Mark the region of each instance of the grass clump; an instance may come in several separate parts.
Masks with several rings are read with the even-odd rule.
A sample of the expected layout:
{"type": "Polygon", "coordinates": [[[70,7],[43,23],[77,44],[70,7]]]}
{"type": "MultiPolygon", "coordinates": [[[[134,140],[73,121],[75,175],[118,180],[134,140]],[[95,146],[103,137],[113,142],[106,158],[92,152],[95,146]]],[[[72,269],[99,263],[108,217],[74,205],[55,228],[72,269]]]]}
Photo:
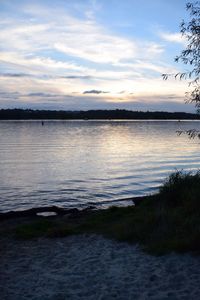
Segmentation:
{"type": "Polygon", "coordinates": [[[29,223],[18,225],[15,229],[15,234],[17,238],[22,239],[29,239],[36,238],[42,235],[46,235],[54,226],[54,223],[47,219],[40,219],[42,220],[38,220],[32,221],[29,223]]]}
{"type": "Polygon", "coordinates": [[[164,184],[164,185],[160,187],[160,189],[159,193],[165,202],[166,205],[170,207],[180,206],[184,206],[188,204],[187,206],[191,206],[192,209],[199,210],[200,208],[200,174],[199,170],[196,174],[188,173],[184,173],[180,171],[176,171],[178,172],[171,174],[164,184]]]}
{"type": "Polygon", "coordinates": [[[59,222],[61,221],[50,219],[52,220],[46,219],[42,219],[38,220],[36,219],[29,223],[22,224],[17,226],[14,231],[15,238],[16,237],[20,239],[31,239],[41,237],[47,237],[51,238],[62,237],[77,233],[76,232],[75,227],[69,225],[64,222],[59,222]]]}
{"type": "Polygon", "coordinates": [[[133,207],[109,209],[104,212],[97,212],[96,215],[91,215],[85,224],[87,230],[100,233],[106,236],[114,238],[121,241],[138,242],[148,251],[157,254],[163,254],[172,251],[182,252],[189,251],[196,251],[200,253],[200,173],[192,174],[190,173],[176,172],[167,179],[156,195],[144,198],[138,206],[133,207]]]}

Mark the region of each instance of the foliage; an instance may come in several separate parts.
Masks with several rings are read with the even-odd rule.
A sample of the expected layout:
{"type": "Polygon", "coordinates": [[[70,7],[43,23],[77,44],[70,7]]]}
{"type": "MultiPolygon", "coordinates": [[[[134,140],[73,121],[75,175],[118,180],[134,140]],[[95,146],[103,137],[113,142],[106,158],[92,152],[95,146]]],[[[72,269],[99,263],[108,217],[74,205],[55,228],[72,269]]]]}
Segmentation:
{"type": "Polygon", "coordinates": [[[147,197],[137,206],[133,208],[113,208],[103,212],[97,212],[96,215],[92,215],[86,221],[84,230],[102,234],[108,237],[114,238],[120,241],[136,242],[142,245],[143,249],[154,254],[162,254],[174,251],[180,252],[193,251],[200,254],[200,202],[199,198],[200,192],[200,171],[195,174],[179,172],[176,172],[169,177],[161,187],[159,193],[153,197],[147,197]]]}
{"type": "Polygon", "coordinates": [[[0,120],[27,120],[31,119],[40,120],[50,120],[54,119],[65,120],[81,119],[82,120],[96,120],[100,119],[104,120],[111,119],[126,119],[124,120],[131,119],[180,119],[178,120],[185,119],[200,119],[199,115],[195,114],[180,112],[173,112],[175,113],[160,111],[156,111],[152,112],[148,111],[147,112],[139,111],[133,111],[121,109],[111,110],[99,110],[77,111],[70,111],[42,110],[20,109],[0,109],[0,120]]]}
{"type": "MultiPolygon", "coordinates": [[[[176,62],[181,62],[192,67],[192,70],[185,72],[176,74],[175,77],[179,77],[181,79],[190,79],[189,85],[194,87],[193,88],[192,92],[185,93],[187,97],[186,100],[188,102],[194,102],[198,110],[200,107],[200,82],[199,78],[200,74],[200,1],[195,1],[194,3],[190,2],[186,4],[186,8],[190,14],[190,20],[187,22],[183,20],[180,25],[180,31],[183,37],[186,39],[187,43],[186,47],[175,59],[176,62]]],[[[167,74],[163,74],[163,78],[166,80],[169,75],[167,74]]]]}
{"type": "Polygon", "coordinates": [[[200,192],[200,171],[199,171],[194,174],[190,173],[185,173],[181,171],[177,171],[176,173],[172,173],[166,181],[160,188],[159,193],[162,199],[162,201],[165,201],[166,205],[169,206],[174,205],[172,206],[183,205],[187,201],[188,203],[190,199],[190,203],[186,204],[188,205],[192,205],[194,209],[195,210],[199,210],[200,213],[200,202],[199,198],[200,192]]]}

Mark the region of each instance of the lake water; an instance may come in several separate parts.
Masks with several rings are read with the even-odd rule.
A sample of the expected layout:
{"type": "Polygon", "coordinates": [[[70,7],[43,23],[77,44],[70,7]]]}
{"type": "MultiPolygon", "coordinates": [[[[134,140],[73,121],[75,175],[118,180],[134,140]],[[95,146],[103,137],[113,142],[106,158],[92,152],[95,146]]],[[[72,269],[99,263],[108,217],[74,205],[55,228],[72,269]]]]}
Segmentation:
{"type": "Polygon", "coordinates": [[[0,211],[18,210],[41,206],[57,205],[63,207],[84,207],[94,204],[100,207],[117,204],[127,204],[129,201],[116,201],[128,197],[145,195],[156,192],[159,186],[172,170],[195,170],[200,168],[200,140],[196,139],[192,140],[185,135],[177,136],[176,130],[185,129],[200,128],[200,122],[196,121],[78,121],[45,121],[43,127],[40,121],[0,121],[0,211]]]}

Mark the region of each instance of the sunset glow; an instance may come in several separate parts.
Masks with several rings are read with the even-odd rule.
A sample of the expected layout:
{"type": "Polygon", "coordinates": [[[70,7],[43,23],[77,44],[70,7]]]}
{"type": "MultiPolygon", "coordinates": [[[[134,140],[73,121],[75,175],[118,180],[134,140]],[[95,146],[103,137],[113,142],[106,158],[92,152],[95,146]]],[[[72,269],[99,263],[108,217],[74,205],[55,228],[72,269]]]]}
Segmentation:
{"type": "Polygon", "coordinates": [[[61,109],[69,110],[90,109],[111,109],[120,108],[138,110],[195,111],[194,105],[184,105],[184,96],[188,88],[188,83],[179,81],[172,78],[166,82],[162,80],[162,73],[168,73],[173,74],[185,70],[185,66],[178,65],[174,61],[174,57],[180,53],[186,42],[179,33],[179,25],[182,19],[188,17],[185,8],[186,1],[160,0],[153,1],[141,0],[114,1],[99,0],[51,1],[47,0],[39,1],[28,1],[24,0],[14,1],[0,1],[0,99],[0,108],[16,108],[61,109]]]}

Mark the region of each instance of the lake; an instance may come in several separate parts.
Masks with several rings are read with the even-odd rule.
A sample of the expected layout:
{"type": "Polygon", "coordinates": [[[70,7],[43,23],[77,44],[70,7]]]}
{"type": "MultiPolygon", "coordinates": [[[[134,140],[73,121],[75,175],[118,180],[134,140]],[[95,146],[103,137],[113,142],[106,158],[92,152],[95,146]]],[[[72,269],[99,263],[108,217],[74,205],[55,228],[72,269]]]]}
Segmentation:
{"type": "Polygon", "coordinates": [[[99,207],[105,207],[111,205],[127,205],[130,201],[118,201],[124,198],[155,193],[164,180],[174,170],[188,170],[193,171],[200,168],[200,139],[190,139],[185,135],[177,136],[176,130],[180,130],[196,128],[200,129],[200,121],[155,121],[151,120],[131,121],[82,121],[78,120],[68,121],[54,121],[44,121],[44,127],[41,121],[0,121],[0,210],[4,211],[25,209],[33,207],[55,205],[63,207],[85,207],[93,204],[99,207]]]}

